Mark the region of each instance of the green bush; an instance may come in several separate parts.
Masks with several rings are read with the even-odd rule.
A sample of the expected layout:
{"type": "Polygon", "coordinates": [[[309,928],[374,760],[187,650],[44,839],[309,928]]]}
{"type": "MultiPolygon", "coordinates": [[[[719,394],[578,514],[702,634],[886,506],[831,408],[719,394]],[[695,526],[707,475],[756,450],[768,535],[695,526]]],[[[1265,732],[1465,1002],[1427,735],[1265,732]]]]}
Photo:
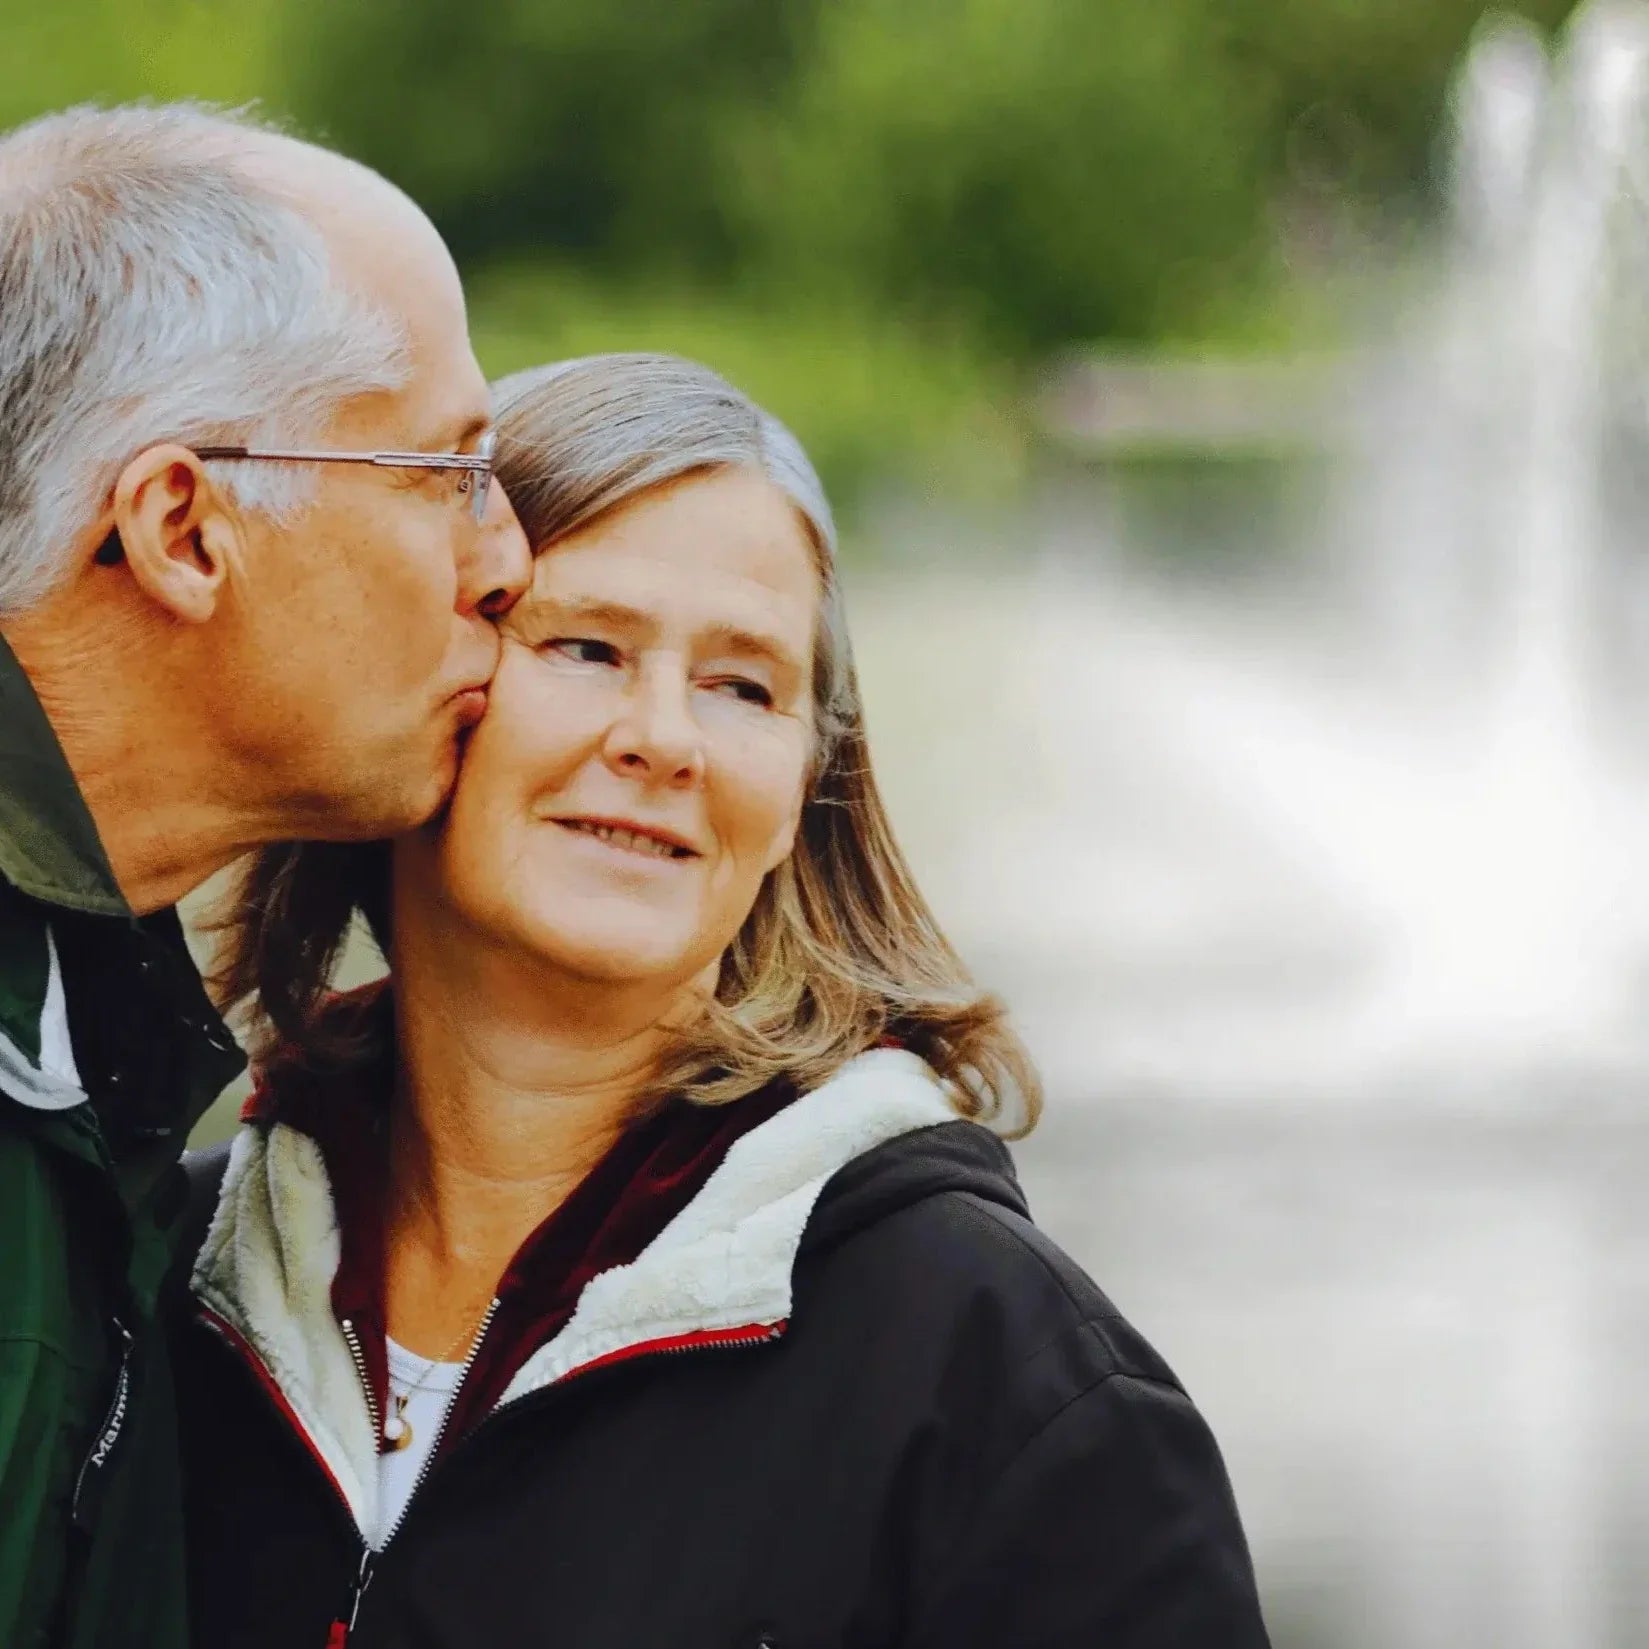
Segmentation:
{"type": "Polygon", "coordinates": [[[858,287],[899,313],[951,315],[1015,355],[1078,338],[1149,337],[1222,288],[1254,281],[1263,249],[1262,108],[1212,51],[1201,7],[1146,0],[838,0],[825,12],[795,107],[767,149],[752,134],[746,206],[752,239],[766,237],[787,279],[804,282],[812,272],[858,287]]]}
{"type": "Polygon", "coordinates": [[[569,253],[588,266],[631,274],[725,272],[733,255],[723,204],[728,135],[747,111],[782,96],[803,53],[818,0],[475,0],[456,7],[448,0],[295,0],[288,55],[291,100],[306,122],[401,183],[430,210],[461,256],[484,258],[505,250],[569,253]]]}

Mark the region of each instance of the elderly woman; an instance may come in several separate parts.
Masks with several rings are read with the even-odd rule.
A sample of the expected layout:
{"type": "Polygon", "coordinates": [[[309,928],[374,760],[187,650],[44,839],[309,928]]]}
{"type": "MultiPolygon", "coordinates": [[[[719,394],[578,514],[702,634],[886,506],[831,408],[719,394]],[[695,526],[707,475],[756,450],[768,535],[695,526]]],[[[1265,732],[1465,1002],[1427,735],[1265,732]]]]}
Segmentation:
{"type": "Polygon", "coordinates": [[[873,783],[836,576],[832,520],[811,466],[786,430],[705,368],[661,356],[605,356],[526,373],[500,386],[501,472],[537,552],[535,583],[508,620],[504,658],[446,818],[388,848],[293,848],[258,862],[231,921],[228,993],[255,997],[264,1020],[262,1071],[195,1266],[180,1369],[196,1631],[204,1649],[419,1649],[1082,1646],[1243,1649],[1266,1642],[1243,1538],[1213,1438],[1168,1368],[1029,1217],[997,1130],[1034,1121],[1038,1088],[1020,1043],[946,943],[900,856],[873,783]],[[387,983],[331,997],[328,969],[357,911],[389,960],[387,983]]]}

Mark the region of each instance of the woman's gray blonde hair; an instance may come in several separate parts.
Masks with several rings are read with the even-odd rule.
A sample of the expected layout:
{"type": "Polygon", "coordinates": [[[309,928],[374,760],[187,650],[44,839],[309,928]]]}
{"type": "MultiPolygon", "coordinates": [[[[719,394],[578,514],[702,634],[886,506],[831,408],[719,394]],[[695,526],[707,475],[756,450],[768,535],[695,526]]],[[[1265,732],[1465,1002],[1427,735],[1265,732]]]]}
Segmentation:
{"type": "MultiPolygon", "coordinates": [[[[838,544],[835,523],[822,483],[798,440],[786,426],[705,366],[667,353],[613,353],[558,362],[512,375],[493,386],[500,433],[498,474],[534,548],[572,532],[635,497],[697,471],[733,466],[757,469],[789,497],[808,527],[824,569],[832,569],[838,544]]],[[[826,760],[840,724],[853,672],[839,584],[832,572],[822,578],[819,665],[814,704],[819,761],[826,760]]]]}
{"type": "MultiPolygon", "coordinates": [[[[778,1080],[814,1088],[855,1054],[891,1041],[919,1053],[947,1080],[961,1114],[1020,1133],[1032,1127],[1042,1106],[1039,1079],[999,1000],[980,990],[941,931],[897,846],[873,773],[835,563],[836,531],[823,488],[803,449],[786,427],[707,367],[665,354],[606,354],[560,363],[507,377],[495,389],[500,436],[498,473],[537,552],[651,490],[734,465],[759,471],[790,498],[811,539],[821,595],[812,674],[817,743],[794,852],[768,876],[746,921],[723,957],[717,989],[698,1020],[682,1030],[656,1072],[653,1094],[710,1105],[731,1102],[778,1080]]],[[[252,861],[218,925],[228,941],[215,980],[225,1004],[253,1000],[260,1054],[325,1062],[359,1056],[354,1045],[328,1035],[327,997],[332,966],[357,910],[386,954],[390,952],[388,851],[380,844],[297,844],[269,849],[252,861]]]]}

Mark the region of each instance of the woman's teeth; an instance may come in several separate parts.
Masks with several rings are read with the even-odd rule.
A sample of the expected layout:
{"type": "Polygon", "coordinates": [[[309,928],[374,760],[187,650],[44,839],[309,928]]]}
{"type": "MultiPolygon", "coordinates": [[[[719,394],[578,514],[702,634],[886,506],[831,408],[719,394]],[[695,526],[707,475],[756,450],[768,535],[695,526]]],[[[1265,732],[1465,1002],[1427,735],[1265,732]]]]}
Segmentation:
{"type": "Polygon", "coordinates": [[[683,858],[689,856],[688,851],[654,837],[623,828],[582,821],[564,821],[560,822],[570,829],[595,836],[620,848],[659,858],[683,858]]]}

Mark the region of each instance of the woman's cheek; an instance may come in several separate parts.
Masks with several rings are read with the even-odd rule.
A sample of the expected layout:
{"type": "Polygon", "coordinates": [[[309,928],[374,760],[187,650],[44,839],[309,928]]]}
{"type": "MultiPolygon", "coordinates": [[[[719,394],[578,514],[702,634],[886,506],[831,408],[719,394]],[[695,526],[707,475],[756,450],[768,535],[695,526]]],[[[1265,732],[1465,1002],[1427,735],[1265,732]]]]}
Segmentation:
{"type": "Polygon", "coordinates": [[[760,859],[763,874],[785,856],[793,839],[803,800],[806,772],[806,744],[793,722],[786,728],[769,728],[767,737],[747,742],[735,767],[724,771],[722,789],[746,853],[760,859]]]}
{"type": "Polygon", "coordinates": [[[564,764],[570,753],[598,739],[611,718],[612,685],[597,672],[557,670],[530,656],[526,668],[495,689],[493,706],[480,730],[486,732],[496,717],[497,749],[519,779],[522,774],[551,776],[564,764]]]}

